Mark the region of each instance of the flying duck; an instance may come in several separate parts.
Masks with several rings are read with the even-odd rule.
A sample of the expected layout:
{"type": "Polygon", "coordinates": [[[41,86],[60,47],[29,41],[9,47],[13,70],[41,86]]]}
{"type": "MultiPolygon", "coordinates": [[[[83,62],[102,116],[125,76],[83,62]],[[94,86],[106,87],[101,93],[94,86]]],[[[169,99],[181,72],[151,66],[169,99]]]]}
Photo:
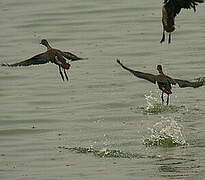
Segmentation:
{"type": "Polygon", "coordinates": [[[141,78],[149,81],[155,84],[157,83],[157,84],[159,88],[162,92],[161,96],[162,102],[163,105],[164,103],[164,93],[167,94],[167,99],[166,103],[168,106],[169,102],[169,95],[172,94],[172,85],[174,85],[178,84],[180,88],[190,87],[197,88],[205,84],[201,81],[192,82],[185,80],[178,79],[174,79],[164,74],[162,69],[162,65],[157,65],[157,69],[159,73],[158,75],[155,75],[138,71],[133,70],[123,65],[120,61],[121,60],[117,60],[117,63],[121,65],[121,67],[130,72],[135,76],[139,78],[141,78]]]}
{"type": "Polygon", "coordinates": [[[165,41],[165,31],[170,34],[169,35],[168,43],[171,43],[171,34],[175,29],[175,18],[180,12],[182,8],[189,9],[193,9],[195,13],[196,9],[196,7],[199,3],[203,3],[205,1],[203,0],[164,0],[164,4],[162,8],[162,17],[163,33],[162,38],[160,42],[161,43],[165,41]]]}
{"type": "Polygon", "coordinates": [[[52,48],[46,39],[42,39],[40,43],[40,44],[44,45],[47,49],[47,51],[34,56],[28,59],[17,63],[11,64],[2,64],[2,66],[8,66],[12,67],[21,66],[37,65],[41,64],[50,63],[48,62],[54,63],[59,67],[59,71],[63,81],[65,80],[64,76],[65,75],[66,79],[69,80],[68,76],[66,72],[70,67],[71,66],[66,60],[76,61],[79,60],[88,59],[86,58],[81,58],[69,52],[65,52],[58,49],[56,49],[52,48]],[[64,75],[63,74],[61,68],[64,70],[64,75]]]}

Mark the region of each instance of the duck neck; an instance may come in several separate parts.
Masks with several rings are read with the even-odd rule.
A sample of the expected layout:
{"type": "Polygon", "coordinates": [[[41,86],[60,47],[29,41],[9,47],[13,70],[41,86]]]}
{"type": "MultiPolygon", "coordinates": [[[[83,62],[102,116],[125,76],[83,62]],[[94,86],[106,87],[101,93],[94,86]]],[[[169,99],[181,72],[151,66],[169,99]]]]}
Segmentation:
{"type": "Polygon", "coordinates": [[[53,49],[52,48],[48,43],[45,45],[47,48],[47,50],[53,49]]]}

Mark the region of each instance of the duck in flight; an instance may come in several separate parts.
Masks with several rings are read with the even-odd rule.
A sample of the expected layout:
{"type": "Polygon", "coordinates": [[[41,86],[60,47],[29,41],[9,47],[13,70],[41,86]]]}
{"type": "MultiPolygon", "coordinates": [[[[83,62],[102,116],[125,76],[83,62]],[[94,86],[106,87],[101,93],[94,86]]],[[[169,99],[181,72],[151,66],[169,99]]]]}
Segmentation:
{"type": "Polygon", "coordinates": [[[141,78],[149,81],[155,84],[157,83],[157,84],[159,88],[162,92],[161,96],[162,102],[163,105],[164,103],[164,93],[167,94],[167,99],[166,103],[168,106],[169,102],[169,95],[172,94],[172,85],[174,85],[178,84],[180,88],[190,87],[197,88],[205,84],[201,81],[191,82],[186,80],[176,79],[172,78],[168,76],[163,73],[162,66],[160,65],[157,66],[157,69],[159,73],[158,75],[155,75],[138,71],[133,70],[123,65],[120,61],[121,60],[117,60],[117,63],[121,65],[121,67],[133,74],[135,76],[139,78],[141,78]]]}
{"type": "Polygon", "coordinates": [[[58,66],[59,70],[61,76],[63,81],[66,79],[68,81],[69,79],[67,74],[66,71],[67,70],[69,69],[71,65],[66,61],[69,60],[74,61],[86,59],[88,58],[81,58],[69,52],[65,52],[57,49],[52,48],[46,39],[42,39],[40,43],[40,44],[44,45],[47,49],[47,51],[34,56],[28,59],[17,63],[11,64],[2,64],[2,66],[11,66],[9,67],[24,66],[37,65],[41,64],[50,63],[48,62],[54,63],[58,66]],[[64,76],[62,70],[62,68],[64,72],[64,76]],[[64,77],[65,74],[65,78],[64,77]]]}
{"type": "Polygon", "coordinates": [[[175,18],[180,12],[182,8],[189,9],[193,9],[195,13],[196,9],[196,7],[199,3],[203,3],[205,1],[203,0],[164,0],[164,4],[162,8],[162,17],[163,33],[162,38],[160,42],[161,43],[165,41],[165,31],[170,34],[169,35],[168,43],[171,43],[171,34],[175,29],[175,18]]]}

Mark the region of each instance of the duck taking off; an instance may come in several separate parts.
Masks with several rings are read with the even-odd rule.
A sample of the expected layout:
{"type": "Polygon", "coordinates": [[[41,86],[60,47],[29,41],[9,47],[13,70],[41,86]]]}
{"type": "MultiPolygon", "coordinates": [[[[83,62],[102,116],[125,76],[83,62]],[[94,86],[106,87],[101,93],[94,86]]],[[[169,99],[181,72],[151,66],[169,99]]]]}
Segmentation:
{"type": "Polygon", "coordinates": [[[48,62],[54,63],[59,67],[59,71],[63,81],[65,80],[64,76],[65,74],[66,80],[69,80],[68,76],[66,72],[70,67],[71,66],[70,63],[67,62],[67,60],[75,61],[79,60],[88,59],[86,58],[81,58],[69,52],[65,52],[57,49],[52,48],[46,39],[42,39],[40,43],[40,44],[44,45],[47,49],[47,51],[34,56],[28,59],[17,63],[11,64],[2,64],[2,66],[11,66],[9,67],[24,66],[37,65],[41,64],[50,63],[48,62]],[[63,68],[64,74],[63,76],[62,70],[63,68]]]}
{"type": "Polygon", "coordinates": [[[196,7],[199,3],[203,3],[205,1],[203,0],[164,0],[164,4],[162,8],[162,17],[163,33],[162,38],[160,42],[161,43],[165,41],[165,31],[170,34],[169,35],[168,43],[171,43],[171,34],[175,29],[175,18],[180,12],[182,8],[189,9],[193,9],[195,13],[196,9],[196,7]]]}
{"type": "Polygon", "coordinates": [[[197,88],[205,84],[201,81],[192,82],[185,80],[178,79],[174,79],[168,76],[163,73],[162,67],[161,65],[157,65],[157,69],[159,73],[158,75],[155,75],[138,71],[133,70],[123,65],[120,61],[121,60],[117,60],[117,63],[121,65],[121,67],[133,74],[135,76],[139,78],[141,78],[149,81],[155,84],[157,83],[157,84],[159,88],[162,92],[161,96],[162,102],[163,105],[164,101],[164,93],[167,94],[167,99],[166,103],[168,106],[169,102],[169,95],[172,94],[172,85],[174,85],[178,84],[180,88],[190,87],[197,88]]]}

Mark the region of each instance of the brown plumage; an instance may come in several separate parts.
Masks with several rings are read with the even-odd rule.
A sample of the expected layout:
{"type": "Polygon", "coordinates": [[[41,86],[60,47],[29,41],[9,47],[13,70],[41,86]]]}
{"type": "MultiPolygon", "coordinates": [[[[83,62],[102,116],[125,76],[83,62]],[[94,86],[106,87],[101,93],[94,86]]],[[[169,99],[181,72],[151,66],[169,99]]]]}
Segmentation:
{"type": "Polygon", "coordinates": [[[40,44],[45,45],[43,46],[47,47],[47,51],[34,56],[28,59],[17,63],[11,64],[2,64],[2,66],[11,66],[9,67],[23,66],[36,65],[48,63],[50,62],[55,64],[58,65],[60,74],[64,82],[64,77],[61,68],[64,70],[64,74],[67,80],[69,80],[68,77],[68,76],[65,70],[68,70],[70,67],[71,65],[66,61],[69,60],[74,61],[86,59],[87,58],[81,58],[69,52],[65,52],[51,47],[46,39],[42,39],[40,44]]]}
{"type": "Polygon", "coordinates": [[[204,85],[204,82],[200,81],[194,82],[186,81],[188,80],[175,79],[168,76],[163,73],[162,66],[160,65],[157,66],[157,69],[159,73],[158,75],[155,75],[138,71],[133,70],[123,65],[120,61],[121,60],[117,60],[117,63],[121,65],[121,67],[132,73],[135,76],[139,78],[141,78],[149,81],[155,84],[157,83],[157,84],[159,88],[162,92],[161,98],[162,100],[162,104],[164,103],[164,99],[163,96],[165,92],[167,95],[167,106],[169,103],[169,95],[172,94],[172,85],[174,85],[178,84],[180,88],[191,87],[196,88],[201,86],[204,85]]]}
{"type": "Polygon", "coordinates": [[[203,0],[164,0],[164,4],[162,8],[162,17],[163,33],[162,38],[160,42],[161,43],[165,41],[165,31],[169,33],[169,36],[168,43],[171,43],[171,34],[175,29],[175,18],[180,12],[182,8],[189,9],[193,9],[195,13],[196,9],[196,7],[199,3],[203,3],[205,1],[203,0]]]}

